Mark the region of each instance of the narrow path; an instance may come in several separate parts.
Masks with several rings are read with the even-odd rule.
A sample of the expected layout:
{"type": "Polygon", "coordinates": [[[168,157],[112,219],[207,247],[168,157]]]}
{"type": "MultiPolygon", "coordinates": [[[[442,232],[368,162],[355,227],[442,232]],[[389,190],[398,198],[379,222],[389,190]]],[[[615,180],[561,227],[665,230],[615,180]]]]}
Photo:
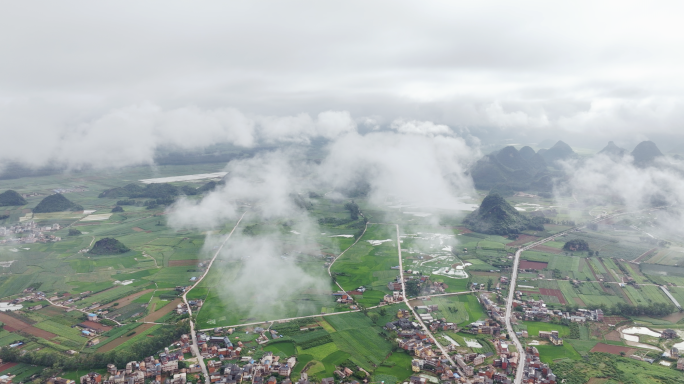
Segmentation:
{"type": "MultiPolygon", "coordinates": [[[[332,278],[331,272],[331,268],[333,265],[335,261],[336,261],[355,245],[356,245],[363,236],[365,233],[368,227],[369,222],[366,222],[364,229],[361,235],[357,238],[355,242],[333,259],[331,263],[328,267],[328,273],[331,278],[332,278]]],[[[337,281],[338,280],[334,279],[335,284],[338,286],[341,291],[345,291],[346,292],[337,281]]]]}
{"type": "MultiPolygon", "coordinates": [[[[73,310],[75,310],[85,314],[92,313],[87,311],[73,307],[70,307],[53,303],[50,299],[46,298],[44,299],[51,305],[56,307],[68,309],[73,308],[73,310]]],[[[122,326],[123,324],[119,322],[114,319],[110,319],[108,318],[106,319],[115,322],[118,326],[122,326]]]]}
{"type": "Polygon", "coordinates": [[[192,316],[192,311],[187,299],[187,294],[199,284],[206,276],[210,270],[213,263],[222,249],[236,229],[247,212],[244,212],[229,234],[226,237],[214,254],[205,271],[197,281],[187,290],[183,293],[182,298],[188,310],[189,317],[189,321],[191,328],[191,334],[193,343],[192,348],[193,355],[197,357],[198,362],[202,370],[206,384],[210,384],[210,380],[209,373],[204,362],[204,359],[199,351],[197,339],[195,332],[195,325],[192,316]]]}
{"type": "Polygon", "coordinates": [[[145,251],[142,251],[142,253],[143,257],[147,257],[152,259],[154,261],[155,267],[156,268],[160,268],[157,263],[156,258],[155,258],[151,256],[146,254],[145,251]]]}

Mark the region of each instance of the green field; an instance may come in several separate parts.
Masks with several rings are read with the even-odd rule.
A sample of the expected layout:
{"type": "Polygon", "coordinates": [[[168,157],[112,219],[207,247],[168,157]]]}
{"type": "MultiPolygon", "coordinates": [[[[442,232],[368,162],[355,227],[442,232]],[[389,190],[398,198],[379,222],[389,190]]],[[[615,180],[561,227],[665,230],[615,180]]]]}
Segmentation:
{"type": "Polygon", "coordinates": [[[546,345],[542,345],[536,346],[539,352],[540,360],[545,363],[550,363],[556,360],[565,358],[573,360],[577,360],[581,359],[580,354],[575,350],[571,344],[564,343],[562,346],[546,345]]]}
{"type": "Polygon", "coordinates": [[[530,338],[538,338],[539,331],[550,331],[554,330],[558,331],[561,338],[567,337],[570,333],[569,327],[564,325],[547,323],[541,322],[523,321],[522,324],[527,328],[528,334],[530,338]]]}
{"type": "MultiPolygon", "coordinates": [[[[382,225],[369,225],[367,231],[361,239],[341,257],[336,260],[331,269],[338,283],[346,290],[353,290],[362,286],[387,294],[391,292],[386,285],[398,275],[399,271],[390,268],[399,264],[396,242],[396,226],[382,225]],[[379,245],[371,245],[368,240],[384,240],[392,239],[379,245]]],[[[378,305],[377,297],[358,299],[359,304],[369,306],[378,305]]]]}

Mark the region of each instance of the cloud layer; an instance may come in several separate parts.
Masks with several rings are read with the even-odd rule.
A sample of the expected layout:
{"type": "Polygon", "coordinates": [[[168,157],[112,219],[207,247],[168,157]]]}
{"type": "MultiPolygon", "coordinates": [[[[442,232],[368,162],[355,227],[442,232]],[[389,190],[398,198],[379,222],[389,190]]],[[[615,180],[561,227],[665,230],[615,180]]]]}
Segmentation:
{"type": "Polygon", "coordinates": [[[643,5],[621,2],[575,2],[565,5],[539,1],[473,3],[469,2],[347,2],[343,8],[336,4],[306,1],[290,3],[209,3],[194,5],[166,1],[130,2],[125,6],[74,1],[60,4],[42,3],[39,11],[27,3],[8,3],[0,6],[0,41],[5,59],[0,64],[0,134],[13,142],[0,148],[12,156],[31,151],[34,163],[49,157],[65,157],[67,152],[88,150],[62,141],[85,134],[94,137],[86,144],[103,142],[100,130],[141,131],[142,143],[130,143],[129,155],[145,162],[149,136],[159,135],[144,124],[189,124],[199,133],[188,142],[225,138],[247,146],[255,139],[297,142],[303,136],[282,134],[282,126],[296,124],[304,135],[316,129],[325,138],[349,128],[335,116],[318,116],[319,111],[347,111],[357,119],[372,115],[380,125],[387,126],[399,116],[406,122],[397,129],[435,130],[440,126],[467,127],[494,142],[506,138],[530,142],[559,137],[573,145],[600,146],[621,136],[646,136],[653,140],[674,136],[684,141],[681,125],[684,108],[683,54],[676,47],[684,45],[684,26],[677,17],[684,7],[680,2],[660,1],[643,5]],[[411,126],[410,121],[434,121],[435,127],[411,126]],[[170,122],[157,116],[156,107],[172,116],[170,122]],[[241,127],[240,132],[224,128],[228,125],[241,127]],[[259,125],[263,136],[253,134],[259,125]]]}

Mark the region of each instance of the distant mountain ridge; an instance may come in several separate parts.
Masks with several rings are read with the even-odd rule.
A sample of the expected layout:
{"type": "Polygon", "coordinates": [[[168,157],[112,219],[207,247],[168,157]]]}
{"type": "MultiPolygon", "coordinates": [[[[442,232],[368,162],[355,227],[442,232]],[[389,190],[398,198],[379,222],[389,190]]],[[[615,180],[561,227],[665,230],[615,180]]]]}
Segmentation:
{"type": "MultiPolygon", "coordinates": [[[[469,172],[477,189],[483,190],[508,191],[518,191],[533,190],[546,193],[554,189],[554,183],[562,183],[566,176],[560,165],[559,161],[570,160],[583,160],[568,144],[562,141],[557,141],[550,149],[539,149],[536,153],[532,147],[525,146],[518,150],[512,146],[508,146],[484,156],[470,167],[469,172]]],[[[635,166],[642,167],[653,165],[656,159],[664,156],[653,141],[645,141],[638,144],[631,153],[635,166]]],[[[618,146],[611,140],[598,154],[607,156],[615,160],[619,159],[627,155],[628,151],[618,146]]]]}
{"type": "MultiPolygon", "coordinates": [[[[500,150],[487,155],[475,163],[470,171],[477,189],[490,189],[505,186],[517,190],[526,190],[530,188],[546,191],[552,190],[552,177],[555,170],[548,167],[549,162],[540,154],[551,150],[535,152],[531,147],[526,146],[518,150],[512,146],[508,146],[500,150]]],[[[548,156],[553,159],[567,157],[566,148],[567,144],[560,142],[561,146],[555,145],[553,150],[548,156]]]]}
{"type": "Polygon", "coordinates": [[[609,142],[606,147],[605,147],[600,151],[597,153],[606,155],[610,157],[617,157],[619,158],[624,156],[627,152],[626,150],[622,148],[617,146],[613,141],[609,141],[609,142]]]}
{"type": "Polygon", "coordinates": [[[556,144],[547,150],[541,150],[537,153],[544,158],[548,164],[553,165],[556,161],[571,159],[579,157],[577,155],[569,145],[562,141],[558,141],[556,144]]]}

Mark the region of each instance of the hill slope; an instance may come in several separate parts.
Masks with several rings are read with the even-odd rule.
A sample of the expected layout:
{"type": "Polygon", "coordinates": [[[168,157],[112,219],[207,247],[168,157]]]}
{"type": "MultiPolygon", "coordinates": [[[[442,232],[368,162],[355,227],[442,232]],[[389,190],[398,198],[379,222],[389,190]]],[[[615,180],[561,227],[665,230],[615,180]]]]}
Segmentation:
{"type": "Polygon", "coordinates": [[[646,166],[655,160],[656,158],[664,156],[653,141],[643,141],[637,145],[631,154],[634,159],[634,164],[638,166],[646,166]]]}
{"type": "Polygon", "coordinates": [[[0,206],[19,206],[27,204],[27,202],[20,194],[13,190],[8,190],[0,194],[0,206]]]}
{"type": "Polygon", "coordinates": [[[546,170],[546,164],[543,158],[528,147],[524,147],[519,152],[515,147],[509,146],[485,156],[479,160],[471,167],[470,172],[474,181],[476,188],[483,189],[499,188],[505,186],[514,190],[526,190],[530,188],[540,190],[551,190],[552,186],[546,170]]]}
{"type": "Polygon", "coordinates": [[[473,231],[483,233],[501,235],[505,235],[515,233],[530,229],[535,230],[543,230],[543,218],[535,218],[531,219],[521,214],[502,197],[496,193],[490,193],[483,201],[478,209],[468,215],[464,221],[464,224],[473,231]]]}
{"type": "Polygon", "coordinates": [[[610,157],[616,157],[618,158],[623,156],[626,154],[626,150],[617,146],[613,141],[609,141],[609,142],[606,147],[605,147],[597,154],[604,154],[610,157]]]}
{"type": "Polygon", "coordinates": [[[561,160],[565,160],[577,157],[577,155],[570,146],[562,141],[558,141],[556,144],[547,150],[543,151],[540,150],[539,153],[546,161],[549,164],[553,164],[557,161],[561,160]]]}
{"type": "Polygon", "coordinates": [[[113,238],[102,238],[95,243],[93,247],[88,253],[96,255],[112,255],[124,253],[131,250],[118,240],[113,238]]]}
{"type": "Polygon", "coordinates": [[[72,202],[62,195],[60,194],[53,194],[43,199],[33,210],[34,213],[47,213],[51,212],[72,211],[79,211],[83,210],[83,207],[79,205],[72,202]]]}

